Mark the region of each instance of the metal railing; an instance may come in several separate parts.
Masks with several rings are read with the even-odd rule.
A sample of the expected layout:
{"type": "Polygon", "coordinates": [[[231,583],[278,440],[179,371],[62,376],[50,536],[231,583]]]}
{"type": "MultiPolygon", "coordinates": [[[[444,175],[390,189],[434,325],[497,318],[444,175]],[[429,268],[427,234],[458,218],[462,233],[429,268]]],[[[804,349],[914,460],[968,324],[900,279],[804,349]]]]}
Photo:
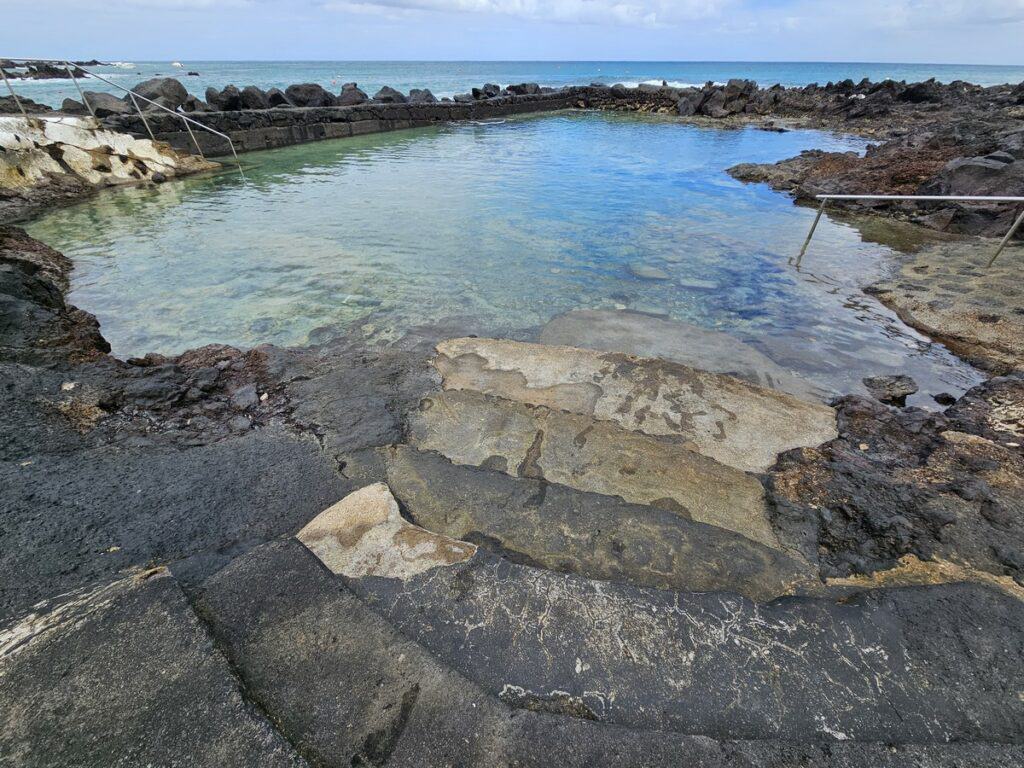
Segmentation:
{"type": "MultiPolygon", "coordinates": [[[[152,140],[157,141],[148,120],[139,104],[140,100],[183,121],[186,128],[200,156],[205,159],[205,155],[199,142],[192,129],[193,125],[200,129],[226,140],[242,180],[246,178],[231,138],[226,134],[216,130],[184,114],[171,109],[83,67],[66,60],[56,60],[33,58],[16,58],[0,56],[0,60],[15,62],[55,64],[63,67],[68,73],[89,113],[95,118],[96,114],[94,108],[89,103],[75,75],[76,70],[128,94],[147,132],[152,140]]],[[[2,67],[0,67],[0,74],[17,107],[23,116],[27,117],[27,113],[2,67]]]]}
{"type": "MultiPolygon", "coordinates": [[[[795,265],[799,266],[805,254],[826,206],[828,200],[862,200],[939,201],[978,202],[1005,202],[1024,203],[1024,197],[1014,196],[952,196],[930,195],[868,195],[846,194],[821,194],[814,197],[822,201],[814,220],[797,258],[795,265]]],[[[991,267],[1014,235],[1024,222],[1024,210],[1022,210],[998,246],[995,252],[985,267],[991,267]]]]}

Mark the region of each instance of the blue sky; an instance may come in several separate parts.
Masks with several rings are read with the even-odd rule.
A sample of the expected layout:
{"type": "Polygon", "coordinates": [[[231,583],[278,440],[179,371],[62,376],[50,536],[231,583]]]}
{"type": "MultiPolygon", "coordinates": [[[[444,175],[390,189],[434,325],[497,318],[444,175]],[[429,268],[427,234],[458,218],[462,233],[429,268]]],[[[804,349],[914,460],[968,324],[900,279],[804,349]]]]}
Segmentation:
{"type": "Polygon", "coordinates": [[[700,0],[226,0],[0,0],[0,55],[148,60],[181,59],[360,59],[513,60],[517,59],[618,60],[869,61],[1004,64],[1024,64],[1024,0],[700,0]]]}

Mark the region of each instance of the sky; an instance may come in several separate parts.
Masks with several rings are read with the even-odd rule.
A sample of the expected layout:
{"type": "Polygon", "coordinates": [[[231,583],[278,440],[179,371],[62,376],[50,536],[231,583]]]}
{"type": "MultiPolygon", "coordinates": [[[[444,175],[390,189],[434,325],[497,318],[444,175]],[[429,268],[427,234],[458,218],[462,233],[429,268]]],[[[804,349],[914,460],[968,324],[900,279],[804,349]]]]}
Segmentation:
{"type": "Polygon", "coordinates": [[[1024,0],[526,0],[0,0],[0,56],[145,60],[189,59],[194,60],[628,60],[651,61],[823,61],[1024,64],[1024,0]]]}

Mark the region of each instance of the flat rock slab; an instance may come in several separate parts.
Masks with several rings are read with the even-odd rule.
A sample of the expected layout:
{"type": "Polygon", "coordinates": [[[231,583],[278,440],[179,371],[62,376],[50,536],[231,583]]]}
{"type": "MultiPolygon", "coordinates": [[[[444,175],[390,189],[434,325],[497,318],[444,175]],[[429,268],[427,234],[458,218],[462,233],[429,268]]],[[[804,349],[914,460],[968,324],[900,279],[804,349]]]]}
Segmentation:
{"type": "Polygon", "coordinates": [[[686,520],[674,513],[529,478],[514,478],[499,472],[453,464],[440,455],[400,446],[385,451],[388,485],[415,524],[452,538],[471,542],[513,561],[586,577],[682,591],[723,591],[737,593],[762,601],[798,591],[812,591],[822,586],[809,566],[777,551],[720,528],[686,520]]]}
{"type": "Polygon", "coordinates": [[[401,517],[397,503],[385,484],[377,483],[352,493],[316,517],[297,534],[297,538],[334,573],[353,578],[367,576],[382,576],[392,578],[406,578],[438,566],[449,565],[466,560],[476,552],[475,545],[451,539],[410,524],[401,517]]]}
{"type": "Polygon", "coordinates": [[[436,656],[512,706],[552,711],[637,728],[652,728],[723,738],[941,743],[957,740],[1020,744],[1024,739],[1024,603],[991,588],[967,584],[861,592],[840,603],[820,598],[793,597],[761,605],[732,595],[679,593],[590,580],[516,564],[480,549],[470,560],[404,580],[371,578],[349,581],[350,587],[403,633],[431,650],[436,656]]]}
{"type": "Polygon", "coordinates": [[[568,347],[479,338],[461,338],[440,343],[434,364],[442,376],[445,389],[471,390],[532,405],[540,405],[617,423],[624,428],[654,435],[679,436],[700,453],[729,466],[752,472],[763,471],[775,463],[779,453],[793,448],[817,446],[837,437],[835,412],[827,406],[809,402],[735,378],[663,360],[568,347]]]}
{"type": "Polygon", "coordinates": [[[422,399],[419,410],[409,416],[409,440],[414,447],[439,452],[458,464],[489,467],[516,476],[547,480],[584,491],[622,497],[626,501],[668,509],[694,520],[734,531],[762,544],[780,546],[768,521],[762,486],[753,476],[719,463],[671,439],[651,437],[581,415],[491,397],[475,392],[450,390],[422,399]]]}
{"type": "Polygon", "coordinates": [[[545,344],[574,346],[608,352],[618,352],[643,357],[662,358],[704,370],[732,375],[752,383],[787,393],[816,403],[826,399],[826,394],[814,385],[788,371],[757,350],[725,333],[709,330],[693,324],[630,311],[592,310],[575,310],[554,318],[542,330],[539,341],[545,344]]]}
{"type": "Polygon", "coordinates": [[[224,657],[218,652],[174,580],[164,572],[133,577],[81,591],[38,606],[27,616],[0,629],[0,763],[21,766],[210,766],[249,766],[298,767],[307,765],[261,714],[245,701],[224,657]]]}
{"type": "Polygon", "coordinates": [[[297,748],[319,767],[348,768],[353,765],[424,766],[492,766],[607,768],[702,766],[708,768],[803,766],[810,768],[883,768],[912,765],[924,768],[986,768],[997,765],[1019,765],[1024,759],[1024,747],[973,743],[904,746],[836,741],[797,744],[773,741],[717,741],[701,736],[624,727],[502,702],[397,630],[362,602],[295,540],[264,545],[239,558],[204,583],[198,607],[253,698],[297,748]]]}

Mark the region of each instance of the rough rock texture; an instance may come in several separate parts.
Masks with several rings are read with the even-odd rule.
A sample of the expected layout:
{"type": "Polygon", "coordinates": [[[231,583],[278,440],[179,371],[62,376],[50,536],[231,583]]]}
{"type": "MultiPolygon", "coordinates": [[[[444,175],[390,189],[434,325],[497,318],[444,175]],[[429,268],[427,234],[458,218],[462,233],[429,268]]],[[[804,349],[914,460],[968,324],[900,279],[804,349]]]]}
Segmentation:
{"type": "Polygon", "coordinates": [[[646,434],[678,437],[699,453],[744,471],[761,471],[768,468],[782,451],[799,446],[814,446],[836,437],[834,412],[828,406],[807,403],[790,396],[749,384],[739,379],[657,359],[635,357],[614,353],[597,353],[572,347],[529,344],[511,341],[472,338],[450,340],[439,345],[436,363],[446,389],[471,390],[515,401],[586,415],[646,434]]]}
{"type": "Polygon", "coordinates": [[[866,377],[863,382],[872,396],[884,403],[901,407],[905,405],[907,397],[917,392],[919,387],[911,377],[904,375],[866,377]]]}
{"type": "Polygon", "coordinates": [[[627,501],[666,508],[691,519],[731,530],[770,547],[779,545],[768,522],[761,487],[755,477],[716,462],[675,441],[626,430],[612,424],[539,406],[529,406],[468,391],[448,391],[423,399],[418,412],[410,417],[409,438],[414,447],[439,452],[458,464],[489,467],[512,475],[542,479],[585,491],[621,497],[627,501]]]}
{"type": "Polygon", "coordinates": [[[403,632],[488,691],[514,706],[639,728],[664,729],[722,738],[845,739],[900,743],[943,742],[955,737],[1013,743],[1019,739],[1024,704],[1017,695],[1024,673],[1017,664],[1024,651],[1024,603],[985,586],[959,585],[857,595],[841,604],[822,599],[792,598],[759,607],[737,596],[682,594],[591,581],[514,564],[479,549],[471,558],[404,578],[364,577],[347,581],[354,591],[403,632]],[[976,633],[975,622],[987,622],[997,616],[1002,628],[986,638],[976,633]],[[933,632],[920,634],[912,630],[925,617],[935,622],[933,632]],[[929,696],[921,697],[916,680],[927,680],[929,696]],[[953,653],[960,661],[954,667],[944,663],[953,653]]]}
{"type": "Polygon", "coordinates": [[[436,454],[399,446],[385,451],[387,483],[411,519],[422,528],[476,544],[514,562],[587,577],[681,591],[732,591],[760,601],[799,591],[816,591],[816,571],[776,550],[716,527],[684,519],[674,512],[627,503],[610,496],[582,492],[533,478],[514,478],[497,471],[456,465],[436,454]]]}
{"type": "Polygon", "coordinates": [[[944,344],[959,355],[982,367],[997,373],[1005,373],[1024,366],[1024,292],[1019,279],[1024,263],[1024,250],[1008,247],[991,267],[987,265],[994,252],[994,245],[940,244],[920,249],[901,264],[897,274],[869,287],[868,291],[897,312],[903,321],[944,344]]]}
{"type": "Polygon", "coordinates": [[[13,221],[57,200],[79,197],[101,187],[150,180],[158,173],[165,178],[215,168],[216,164],[176,152],[167,145],[104,129],[93,119],[68,117],[42,118],[0,117],[0,222],[13,221]]]}
{"type": "Polygon", "coordinates": [[[661,358],[709,371],[728,374],[749,382],[783,392],[805,400],[820,400],[825,396],[810,383],[787,371],[760,352],[724,333],[708,330],[692,324],[629,311],[591,310],[576,310],[554,318],[543,329],[539,339],[543,344],[565,345],[652,358],[661,358]]]}
{"type": "Polygon", "coordinates": [[[232,766],[307,766],[264,716],[243,698],[240,686],[173,579],[164,571],[144,573],[38,604],[28,616],[0,628],[0,725],[0,762],[22,766],[112,766],[149,765],[232,766]]]}
{"type": "Polygon", "coordinates": [[[769,498],[773,508],[772,520],[784,541],[798,543],[808,559],[818,559],[824,576],[844,576],[894,567],[898,559],[909,554],[924,560],[935,558],[965,564],[977,570],[1024,580],[1024,378],[995,379],[970,391],[944,415],[915,410],[897,411],[863,398],[849,397],[839,407],[840,438],[817,449],[799,449],[783,456],[769,475],[769,498]]]}
{"type": "Polygon", "coordinates": [[[462,765],[570,766],[574,768],[697,765],[713,768],[742,765],[865,768],[914,765],[924,768],[957,768],[1020,764],[1024,757],[1021,746],[974,742],[905,745],[834,740],[826,733],[810,742],[717,740],[663,730],[639,730],[562,714],[559,703],[526,697],[504,703],[392,627],[333,577],[298,542],[282,542],[264,546],[239,559],[204,583],[197,606],[244,683],[246,690],[311,763],[333,767],[374,764],[397,766],[462,765]]]}

